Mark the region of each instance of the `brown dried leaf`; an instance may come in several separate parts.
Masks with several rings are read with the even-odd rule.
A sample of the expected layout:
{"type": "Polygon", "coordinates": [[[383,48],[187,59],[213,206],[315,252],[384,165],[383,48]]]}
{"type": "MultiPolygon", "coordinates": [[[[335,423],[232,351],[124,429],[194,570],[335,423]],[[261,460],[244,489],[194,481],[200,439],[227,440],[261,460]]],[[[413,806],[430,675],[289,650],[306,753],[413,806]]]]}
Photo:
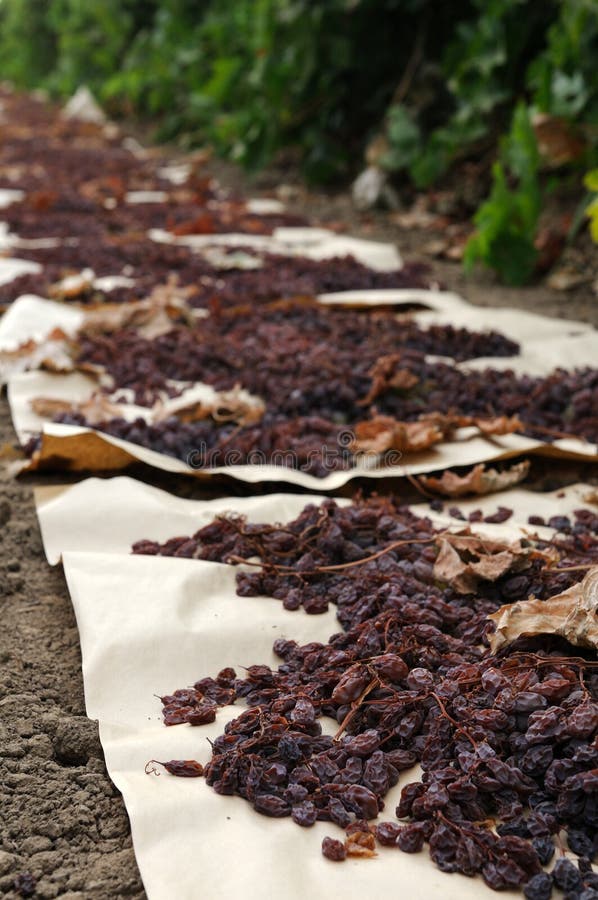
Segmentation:
{"type": "Polygon", "coordinates": [[[535,598],[503,606],[489,617],[496,625],[496,631],[489,637],[490,648],[493,653],[523,636],[546,634],[555,634],[565,638],[574,645],[598,649],[598,567],[592,567],[582,581],[544,602],[535,598]]]}
{"type": "Polygon", "coordinates": [[[404,452],[415,452],[427,449],[443,440],[445,434],[433,422],[420,420],[422,421],[404,423],[400,422],[396,422],[393,449],[404,452]]]}
{"type": "Polygon", "coordinates": [[[188,423],[202,420],[211,417],[219,423],[233,422],[239,425],[246,426],[259,423],[265,411],[265,405],[261,399],[236,385],[231,391],[213,392],[213,397],[187,398],[183,395],[157,408],[152,418],[153,422],[159,422],[172,416],[176,416],[183,422],[188,423]]]}
{"type": "Polygon", "coordinates": [[[477,579],[468,573],[457,551],[448,540],[439,541],[439,552],[434,565],[434,575],[435,579],[443,581],[449,584],[461,593],[472,593],[475,589],[477,583],[477,579]]]}
{"type": "Polygon", "coordinates": [[[195,234],[213,234],[216,229],[216,223],[213,215],[207,212],[203,212],[193,219],[172,226],[169,230],[176,236],[183,236],[195,234]]]}
{"type": "Polygon", "coordinates": [[[480,418],[475,418],[473,422],[483,434],[490,435],[502,435],[517,432],[523,430],[523,425],[519,417],[503,415],[486,419],[480,418]]]}
{"type": "Polygon", "coordinates": [[[87,424],[93,426],[112,418],[122,415],[122,407],[109,401],[103,394],[95,393],[88,400],[78,403],[73,403],[62,399],[43,397],[38,397],[31,400],[31,407],[36,414],[47,419],[51,419],[62,413],[80,413],[85,417],[87,424]]]}
{"type": "Polygon", "coordinates": [[[129,303],[105,304],[87,314],[80,329],[80,333],[86,335],[109,333],[127,327],[135,328],[141,336],[151,339],[167,332],[173,327],[173,320],[187,313],[187,300],[196,290],[193,286],[179,287],[177,276],[170,276],[166,284],[157,286],[146,299],[129,303]]]}
{"type": "Polygon", "coordinates": [[[392,447],[396,421],[389,417],[379,416],[373,419],[357,423],[353,429],[355,438],[351,446],[353,453],[371,453],[382,454],[392,447]]]}
{"type": "Polygon", "coordinates": [[[397,369],[401,359],[401,353],[380,356],[368,373],[372,380],[372,383],[366,397],[361,400],[359,405],[365,406],[369,405],[382,393],[391,387],[400,390],[409,390],[419,382],[419,377],[408,369],[397,369]]]}
{"type": "Polygon", "coordinates": [[[495,581],[509,571],[520,570],[528,565],[528,560],[535,551],[521,546],[520,542],[507,543],[483,538],[465,531],[458,534],[445,534],[438,538],[439,552],[434,565],[434,578],[447,583],[460,593],[465,594],[475,592],[479,580],[495,581]]]}
{"type": "Polygon", "coordinates": [[[244,426],[256,424],[262,419],[265,411],[265,406],[261,398],[252,395],[238,386],[229,391],[220,392],[217,405],[212,414],[216,422],[234,422],[244,426]]]}
{"type": "Polygon", "coordinates": [[[390,380],[389,384],[393,387],[402,390],[408,390],[415,386],[419,381],[419,377],[408,369],[398,369],[390,380]]]}
{"type": "Polygon", "coordinates": [[[381,454],[389,450],[403,452],[415,452],[427,449],[442,440],[444,435],[434,422],[423,419],[415,422],[402,422],[386,416],[378,416],[372,419],[357,423],[353,430],[355,438],[351,446],[352,452],[357,453],[381,454]]]}
{"type": "Polygon", "coordinates": [[[532,123],[540,155],[545,163],[552,168],[557,168],[565,164],[578,160],[583,154],[586,148],[586,141],[578,129],[564,118],[543,113],[538,113],[533,118],[532,123]]]}
{"type": "Polygon", "coordinates": [[[100,177],[88,180],[79,185],[78,189],[78,193],[85,198],[100,203],[113,199],[118,203],[123,202],[126,194],[126,185],[124,181],[120,176],[114,175],[102,175],[100,177]]]}
{"type": "Polygon", "coordinates": [[[449,497],[460,497],[469,494],[481,495],[507,489],[521,482],[527,475],[530,465],[529,461],[525,460],[501,471],[491,468],[487,469],[484,463],[478,464],[469,472],[461,476],[449,470],[444,471],[440,478],[433,476],[420,476],[418,480],[422,487],[427,491],[449,497]]]}

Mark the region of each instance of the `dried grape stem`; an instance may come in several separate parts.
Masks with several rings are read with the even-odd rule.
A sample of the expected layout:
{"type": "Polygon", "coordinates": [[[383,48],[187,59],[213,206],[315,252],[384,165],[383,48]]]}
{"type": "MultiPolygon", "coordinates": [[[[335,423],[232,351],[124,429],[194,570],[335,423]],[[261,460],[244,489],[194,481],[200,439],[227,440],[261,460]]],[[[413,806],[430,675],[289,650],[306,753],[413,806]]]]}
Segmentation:
{"type": "Polygon", "coordinates": [[[333,739],[334,741],[338,741],[346,729],[346,728],[362,704],[365,698],[374,688],[380,684],[379,678],[376,675],[353,704],[351,704],[351,709],[347,714],[343,720],[333,739]]]}

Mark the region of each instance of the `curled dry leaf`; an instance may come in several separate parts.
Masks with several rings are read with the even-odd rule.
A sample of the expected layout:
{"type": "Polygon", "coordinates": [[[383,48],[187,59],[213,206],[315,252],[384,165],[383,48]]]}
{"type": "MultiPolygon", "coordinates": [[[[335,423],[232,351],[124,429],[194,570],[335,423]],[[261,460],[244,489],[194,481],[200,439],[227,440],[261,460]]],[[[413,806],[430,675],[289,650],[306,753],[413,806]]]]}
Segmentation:
{"type": "Polygon", "coordinates": [[[427,449],[442,440],[444,435],[434,422],[422,420],[414,422],[402,422],[386,416],[379,416],[370,420],[366,420],[357,424],[354,428],[354,439],[350,447],[354,453],[379,454],[392,450],[402,452],[415,452],[427,449]]]}
{"type": "Polygon", "coordinates": [[[31,400],[31,407],[36,414],[49,420],[62,413],[79,413],[83,415],[89,425],[94,426],[108,419],[123,415],[123,407],[110,401],[103,395],[95,392],[88,400],[78,403],[74,403],[62,399],[38,397],[31,400]]]}
{"type": "Polygon", "coordinates": [[[579,129],[562,117],[542,113],[538,113],[533,116],[532,123],[540,155],[544,163],[551,168],[556,168],[575,161],[581,157],[586,149],[586,141],[579,129]]]}
{"type": "Polygon", "coordinates": [[[490,649],[494,653],[523,636],[554,634],[566,638],[571,644],[598,649],[598,567],[594,567],[587,572],[583,580],[557,595],[545,601],[534,598],[503,606],[487,618],[496,623],[496,631],[489,637],[490,649]]]}
{"type": "Polygon", "coordinates": [[[229,391],[217,392],[207,385],[197,385],[182,395],[157,407],[152,416],[152,421],[156,423],[174,416],[186,423],[198,421],[211,417],[219,423],[232,422],[244,426],[255,424],[262,419],[266,407],[261,399],[238,386],[229,391]]]}
{"type": "Polygon", "coordinates": [[[5,384],[12,375],[31,369],[45,369],[50,371],[63,373],[73,371],[74,367],[72,356],[72,342],[66,333],[61,329],[55,328],[41,341],[30,339],[22,344],[14,350],[0,350],[0,383],[5,384]]]}
{"type": "Polygon", "coordinates": [[[403,452],[415,452],[427,449],[442,440],[444,436],[443,432],[433,423],[422,420],[415,422],[396,422],[393,449],[403,452]]]}
{"type": "Polygon", "coordinates": [[[486,468],[485,464],[478,464],[469,472],[461,476],[449,470],[444,471],[440,478],[433,476],[420,476],[418,480],[422,487],[427,491],[449,497],[460,497],[469,494],[482,495],[507,489],[521,482],[527,476],[530,465],[529,461],[525,460],[501,471],[491,468],[486,468]]]}
{"type": "MultiPolygon", "coordinates": [[[[354,453],[380,454],[392,450],[402,452],[416,452],[425,450],[452,436],[457,428],[474,425],[487,435],[511,433],[521,429],[521,421],[516,417],[503,416],[485,419],[451,415],[436,412],[423,415],[415,422],[403,422],[387,416],[378,416],[358,423],[354,428],[355,439],[351,447],[354,453]]],[[[431,479],[430,489],[453,496],[458,496],[464,493],[485,493],[503,488],[519,481],[527,474],[529,463],[521,463],[521,470],[513,471],[512,479],[491,469],[486,472],[483,465],[476,467],[473,472],[461,479],[451,473],[444,473],[443,478],[447,476],[448,490],[434,484],[439,480],[431,479]],[[496,488],[490,485],[497,483],[496,488]],[[453,478],[457,480],[453,486],[453,478]]],[[[398,370],[397,376],[410,375],[407,370],[398,370]]],[[[362,405],[372,400],[372,390],[362,405]]],[[[381,358],[388,361],[399,355],[381,358]]],[[[421,483],[428,488],[426,481],[422,478],[421,483]]]]}
{"type": "Polygon", "coordinates": [[[142,337],[151,339],[167,332],[173,327],[173,320],[188,315],[187,300],[196,291],[193,286],[179,286],[177,276],[171,276],[166,284],[157,286],[146,299],[129,303],[105,304],[87,314],[80,329],[80,334],[91,335],[110,333],[126,327],[134,327],[142,337]]]}
{"type": "Polygon", "coordinates": [[[246,426],[257,424],[263,416],[265,411],[264,401],[236,385],[234,389],[219,393],[218,404],[214,409],[212,416],[217,422],[235,422],[241,425],[246,426]]]}
{"type": "Polygon", "coordinates": [[[523,424],[517,416],[509,416],[504,415],[486,419],[480,418],[474,418],[472,422],[484,435],[500,435],[509,434],[521,431],[523,428],[523,424]]]}
{"type": "Polygon", "coordinates": [[[360,401],[360,405],[365,406],[370,405],[378,396],[391,387],[402,390],[409,390],[419,382],[419,378],[407,368],[397,369],[401,359],[401,353],[395,353],[381,356],[367,374],[373,379],[370,388],[366,396],[360,401]]]}
{"type": "MultiPolygon", "coordinates": [[[[455,534],[444,534],[437,539],[439,550],[434,566],[434,579],[445,582],[461,594],[474,593],[480,579],[493,582],[508,572],[520,571],[528,566],[530,558],[540,552],[528,547],[523,547],[519,541],[509,543],[488,539],[472,534],[468,530],[455,534]]],[[[553,563],[554,557],[549,554],[540,554],[553,563]]]]}
{"type": "Polygon", "coordinates": [[[434,412],[423,415],[421,420],[432,421],[448,436],[452,435],[457,428],[475,427],[485,435],[501,435],[513,433],[522,430],[523,424],[517,416],[508,416],[504,415],[488,418],[475,417],[434,412]]]}

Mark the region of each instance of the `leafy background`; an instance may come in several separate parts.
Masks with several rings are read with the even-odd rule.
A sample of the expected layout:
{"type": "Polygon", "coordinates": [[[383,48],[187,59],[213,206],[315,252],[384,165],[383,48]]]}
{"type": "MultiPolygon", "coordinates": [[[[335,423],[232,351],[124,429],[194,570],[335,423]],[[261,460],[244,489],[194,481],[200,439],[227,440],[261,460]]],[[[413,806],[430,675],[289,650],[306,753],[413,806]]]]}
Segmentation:
{"type": "Polygon", "coordinates": [[[475,214],[476,231],[467,248],[466,265],[480,261],[494,268],[509,283],[525,283],[535,272],[538,221],[546,194],[560,181],[587,187],[582,209],[587,208],[596,235],[598,163],[598,0],[383,0],[15,0],[2,0],[0,7],[0,76],[28,89],[42,86],[58,97],[69,95],[81,84],[87,84],[113,116],[136,115],[158,123],[157,138],[179,140],[186,146],[209,141],[219,153],[255,170],[284,152],[295,160],[308,180],[320,183],[344,183],[361,169],[365,149],[376,134],[384,136],[375,162],[398,180],[424,190],[438,184],[467,159],[489,159],[489,195],[475,214]],[[547,175],[535,124],[542,113],[569,145],[570,154],[549,161],[553,171],[547,175]]]}

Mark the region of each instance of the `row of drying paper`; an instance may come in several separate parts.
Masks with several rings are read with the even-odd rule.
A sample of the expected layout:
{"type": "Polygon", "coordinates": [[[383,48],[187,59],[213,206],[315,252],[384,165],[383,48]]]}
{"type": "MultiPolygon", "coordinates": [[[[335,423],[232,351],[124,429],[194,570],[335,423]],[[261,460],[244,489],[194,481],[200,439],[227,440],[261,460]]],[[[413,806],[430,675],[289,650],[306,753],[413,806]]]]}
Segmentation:
{"type": "MultiPolygon", "coordinates": [[[[277,665],[271,647],[277,637],[324,642],[339,628],[333,609],[320,616],[285,611],[280,602],[266,597],[237,597],[235,590],[235,567],[205,561],[130,555],[131,543],[142,538],[163,541],[175,535],[189,535],[221,513],[245,514],[250,522],[276,523],[296,517],[307,502],[320,503],[322,496],[283,494],[204,501],[183,500],[124,476],[105,480],[92,478],[67,488],[37,488],[36,503],[47,559],[53,565],[62,558],[80,634],[87,715],[98,721],[109,774],[123,795],[130,819],[135,853],[149,900],[196,900],[200,896],[223,900],[238,896],[250,900],[302,900],[307,896],[319,900],[342,896],[347,900],[386,896],[398,887],[409,900],[477,900],[494,895],[480,880],[440,873],[425,852],[414,856],[381,847],[375,860],[348,860],[340,866],[324,860],[319,849],[323,836],[336,834],[336,826],[320,822],[310,829],[299,828],[290,819],[274,820],[258,815],[242,798],[217,796],[202,780],[147,776],[144,770],[147,760],[196,759],[204,764],[211,758],[209,744],[240,711],[238,705],[221,709],[214,724],[196,729],[186,725],[167,728],[162,723],[158,697],[229,666],[237,668],[255,663],[277,665]]],[[[465,515],[474,508],[494,513],[497,501],[515,510],[512,519],[501,525],[471,526],[494,537],[515,538],[526,533],[529,510],[545,517],[568,514],[583,505],[590,487],[579,484],[551,494],[535,494],[519,489],[459,503],[465,515]]],[[[391,819],[402,787],[418,773],[408,771],[386,797],[387,818],[391,819]]],[[[459,528],[464,524],[433,513],[435,524],[459,528]]],[[[337,723],[323,719],[324,730],[333,734],[337,723]]],[[[430,514],[426,503],[414,507],[415,512],[430,514]]]]}
{"type": "MultiPolygon", "coordinates": [[[[474,428],[460,429],[453,439],[424,451],[406,455],[399,465],[391,466],[362,462],[347,470],[331,472],[323,478],[287,466],[238,464],[209,468],[195,468],[184,461],[88,428],[55,423],[35,413],[31,404],[36,397],[49,397],[75,403],[86,401],[97,388],[97,381],[81,373],[53,374],[43,371],[30,371],[11,375],[9,381],[8,394],[14,426],[21,444],[40,432],[42,436],[39,463],[60,458],[64,466],[72,471],[121,470],[136,461],[170,473],[204,477],[224,474],[248,483],[271,482],[294,484],[309,490],[334,491],[356,477],[380,478],[410,476],[459,465],[464,466],[510,458],[523,453],[535,453],[584,460],[596,460],[597,446],[576,438],[559,439],[549,443],[517,434],[484,437],[474,428]]],[[[587,323],[567,322],[517,310],[474,307],[450,291],[398,290],[347,292],[320,296],[321,303],[352,306],[387,305],[395,309],[416,303],[424,308],[412,315],[421,326],[449,324],[480,331],[495,329],[521,344],[519,356],[504,358],[481,358],[458,364],[462,369],[511,368],[520,374],[545,375],[557,367],[594,366],[598,356],[598,332],[587,323]]],[[[83,312],[78,308],[32,296],[23,296],[13,304],[0,322],[0,349],[12,349],[30,339],[41,340],[55,327],[74,335],[82,321],[83,312]]]]}

